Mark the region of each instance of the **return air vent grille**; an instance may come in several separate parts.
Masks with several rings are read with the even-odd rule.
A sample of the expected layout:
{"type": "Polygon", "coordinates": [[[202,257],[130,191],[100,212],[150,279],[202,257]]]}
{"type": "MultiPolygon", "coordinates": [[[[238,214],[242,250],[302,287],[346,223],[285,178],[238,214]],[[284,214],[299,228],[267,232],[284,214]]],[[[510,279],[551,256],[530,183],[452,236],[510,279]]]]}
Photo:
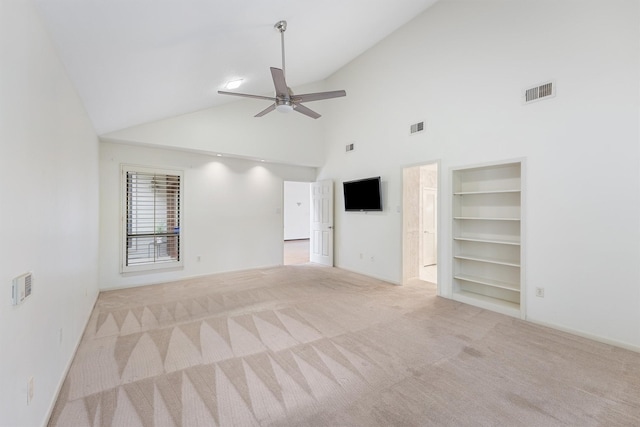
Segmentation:
{"type": "Polygon", "coordinates": [[[414,134],[416,133],[423,132],[424,130],[424,121],[422,121],[411,125],[410,128],[410,134],[414,134]]]}
{"type": "Polygon", "coordinates": [[[32,273],[27,273],[13,279],[12,295],[13,299],[13,304],[16,305],[22,303],[25,299],[31,295],[32,291],[32,273]]]}
{"type": "Polygon", "coordinates": [[[354,143],[349,143],[351,144],[347,144],[345,148],[346,148],[346,152],[349,152],[354,150],[354,143]]]}
{"type": "Polygon", "coordinates": [[[25,277],[25,298],[31,295],[32,289],[32,276],[33,275],[29,274],[25,277]]]}
{"type": "Polygon", "coordinates": [[[544,99],[551,98],[555,96],[555,82],[551,81],[525,90],[524,93],[524,103],[526,104],[544,99]]]}

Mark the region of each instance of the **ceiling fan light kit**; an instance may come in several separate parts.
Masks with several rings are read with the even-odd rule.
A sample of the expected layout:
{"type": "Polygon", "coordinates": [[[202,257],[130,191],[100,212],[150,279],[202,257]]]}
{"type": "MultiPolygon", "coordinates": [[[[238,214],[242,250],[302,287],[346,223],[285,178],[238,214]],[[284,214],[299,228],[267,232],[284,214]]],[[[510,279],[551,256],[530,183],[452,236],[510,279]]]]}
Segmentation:
{"type": "Polygon", "coordinates": [[[276,110],[283,113],[288,113],[294,110],[309,117],[316,119],[322,116],[301,103],[346,96],[346,92],[342,90],[314,93],[295,95],[288,86],[285,79],[285,62],[284,33],[287,27],[287,22],[281,19],[273,27],[280,32],[281,36],[282,58],[282,69],[272,67],[270,68],[275,89],[275,97],[271,97],[222,91],[218,91],[219,94],[236,96],[268,100],[273,102],[270,106],[257,114],[253,117],[261,117],[272,111],[276,110]]]}
{"type": "Polygon", "coordinates": [[[294,108],[291,102],[289,101],[284,100],[280,101],[276,101],[276,109],[278,112],[285,113],[290,113],[294,108]]]}

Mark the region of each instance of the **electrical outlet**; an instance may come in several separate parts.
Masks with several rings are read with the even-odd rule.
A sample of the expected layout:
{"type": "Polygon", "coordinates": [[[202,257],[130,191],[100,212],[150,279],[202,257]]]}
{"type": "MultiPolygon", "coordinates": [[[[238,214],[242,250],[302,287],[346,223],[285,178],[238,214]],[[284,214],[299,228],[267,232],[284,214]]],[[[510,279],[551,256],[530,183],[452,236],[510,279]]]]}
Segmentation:
{"type": "Polygon", "coordinates": [[[34,379],[32,375],[28,380],[27,389],[27,404],[30,404],[33,399],[34,395],[34,379]]]}
{"type": "Polygon", "coordinates": [[[537,298],[538,297],[544,298],[544,288],[538,287],[535,290],[537,298]]]}

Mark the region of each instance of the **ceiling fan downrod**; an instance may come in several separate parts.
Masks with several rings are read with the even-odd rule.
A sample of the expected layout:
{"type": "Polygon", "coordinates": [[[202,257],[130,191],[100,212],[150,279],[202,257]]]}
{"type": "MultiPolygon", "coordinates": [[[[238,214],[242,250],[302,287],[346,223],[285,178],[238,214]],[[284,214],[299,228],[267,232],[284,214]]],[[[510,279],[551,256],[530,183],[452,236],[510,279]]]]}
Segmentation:
{"type": "Polygon", "coordinates": [[[285,55],[284,36],[287,26],[287,21],[281,20],[274,25],[274,28],[279,31],[281,36],[282,58],[282,70],[271,66],[270,68],[276,95],[271,97],[267,96],[222,91],[218,91],[219,94],[228,95],[265,100],[271,101],[273,103],[254,116],[261,117],[275,110],[282,112],[288,112],[295,111],[314,119],[318,119],[321,115],[305,106],[303,103],[346,96],[345,90],[329,91],[294,95],[292,91],[288,86],[285,77],[285,55]]]}
{"type": "Polygon", "coordinates": [[[284,35],[284,31],[285,33],[287,26],[287,22],[284,20],[282,20],[277,22],[274,26],[274,28],[278,30],[280,32],[281,38],[282,61],[282,70],[286,78],[285,63],[285,52],[284,35]]]}

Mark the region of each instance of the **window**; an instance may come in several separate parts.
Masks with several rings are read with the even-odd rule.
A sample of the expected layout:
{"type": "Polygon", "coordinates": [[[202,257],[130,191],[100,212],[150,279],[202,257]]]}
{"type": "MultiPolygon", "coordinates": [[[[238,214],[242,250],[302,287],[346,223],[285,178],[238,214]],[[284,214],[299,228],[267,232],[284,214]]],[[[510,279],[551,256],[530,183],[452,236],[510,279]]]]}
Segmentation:
{"type": "Polygon", "coordinates": [[[182,266],[181,243],[181,209],[182,171],[152,169],[122,165],[123,203],[123,241],[122,272],[130,272],[182,266]]]}

